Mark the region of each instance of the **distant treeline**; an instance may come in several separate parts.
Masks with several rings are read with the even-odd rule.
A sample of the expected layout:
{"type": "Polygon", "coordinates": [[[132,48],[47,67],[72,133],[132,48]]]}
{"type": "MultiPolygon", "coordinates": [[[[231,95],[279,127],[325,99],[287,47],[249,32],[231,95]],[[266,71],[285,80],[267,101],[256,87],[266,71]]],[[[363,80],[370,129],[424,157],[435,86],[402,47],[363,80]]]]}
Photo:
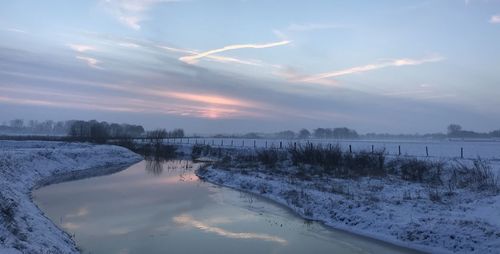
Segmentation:
{"type": "Polygon", "coordinates": [[[245,138],[250,139],[267,138],[290,139],[305,139],[309,138],[326,139],[356,139],[360,138],[367,139],[435,139],[458,138],[500,138],[500,129],[485,133],[463,130],[461,126],[456,124],[450,124],[447,129],[446,133],[414,134],[399,134],[377,133],[358,134],[355,130],[346,127],[334,128],[317,128],[312,130],[302,129],[300,131],[296,132],[289,130],[282,131],[274,133],[259,133],[253,132],[241,135],[227,135],[219,134],[212,137],[219,138],[245,138]]]}
{"type": "Polygon", "coordinates": [[[79,120],[77,121],[73,121],[68,132],[69,136],[83,140],[87,140],[95,142],[102,143],[106,142],[109,138],[132,138],[139,137],[145,132],[143,127],[140,125],[122,124],[102,122],[99,122],[95,120],[87,121],[83,121],[79,120]]]}
{"type": "Polygon", "coordinates": [[[253,139],[258,138],[271,138],[292,139],[296,138],[301,139],[313,138],[348,139],[355,139],[361,137],[355,130],[344,127],[340,127],[338,128],[317,128],[311,131],[307,129],[302,129],[297,132],[291,130],[287,130],[275,133],[270,134],[262,133],[249,133],[242,135],[223,135],[221,134],[213,136],[218,138],[227,137],[233,137],[253,139]]]}
{"type": "Polygon", "coordinates": [[[22,134],[23,136],[30,135],[55,135],[68,136],[68,140],[87,141],[100,143],[104,143],[110,139],[119,139],[142,138],[154,139],[171,138],[181,138],[185,135],[183,129],[174,129],[170,132],[165,129],[159,129],[146,132],[141,125],[109,123],[104,121],[100,122],[95,120],[86,121],[78,120],[59,121],[57,122],[50,120],[40,122],[33,120],[26,122],[21,119],[16,119],[9,122],[4,122],[0,127],[0,134],[5,135],[17,135],[22,134]]]}
{"type": "Polygon", "coordinates": [[[73,124],[74,120],[66,121],[54,121],[50,120],[42,121],[31,120],[26,122],[21,119],[15,119],[8,122],[4,122],[0,127],[0,133],[5,134],[35,134],[58,135],[66,135],[72,124],[73,124]]]}

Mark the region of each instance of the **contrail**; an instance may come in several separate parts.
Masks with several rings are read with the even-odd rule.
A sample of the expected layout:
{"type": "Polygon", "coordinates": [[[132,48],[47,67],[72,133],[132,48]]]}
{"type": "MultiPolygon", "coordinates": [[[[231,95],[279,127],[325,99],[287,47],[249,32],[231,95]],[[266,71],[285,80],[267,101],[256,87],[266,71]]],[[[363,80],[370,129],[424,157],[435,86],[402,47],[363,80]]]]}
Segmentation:
{"type": "Polygon", "coordinates": [[[393,60],[389,61],[361,66],[354,67],[342,70],[334,71],[312,75],[300,78],[292,81],[303,82],[313,82],[329,78],[370,71],[384,68],[394,66],[402,66],[419,65],[425,63],[432,62],[436,62],[444,60],[444,58],[439,56],[433,56],[435,57],[430,57],[422,59],[410,59],[406,58],[393,60]]]}
{"type": "Polygon", "coordinates": [[[192,55],[179,58],[179,60],[190,64],[196,63],[198,59],[212,55],[218,53],[231,50],[247,48],[252,48],[256,49],[267,48],[285,45],[290,43],[292,41],[285,40],[284,41],[274,42],[275,43],[259,44],[239,44],[226,46],[222,48],[216,49],[211,50],[192,55]]]}

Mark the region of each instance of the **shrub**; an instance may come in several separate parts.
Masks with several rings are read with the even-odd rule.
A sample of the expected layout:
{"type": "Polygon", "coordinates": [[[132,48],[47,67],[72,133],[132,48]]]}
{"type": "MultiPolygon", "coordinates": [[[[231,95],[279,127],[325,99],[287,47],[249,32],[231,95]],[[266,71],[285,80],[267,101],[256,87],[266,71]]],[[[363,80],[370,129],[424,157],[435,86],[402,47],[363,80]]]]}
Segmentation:
{"type": "Polygon", "coordinates": [[[498,178],[492,170],[490,165],[485,161],[480,158],[474,160],[472,166],[467,166],[463,164],[459,163],[452,169],[451,175],[449,181],[449,186],[461,188],[468,188],[480,191],[489,190],[497,192],[499,189],[498,178]]]}
{"type": "Polygon", "coordinates": [[[391,168],[390,172],[399,175],[404,180],[415,182],[427,183],[436,185],[438,184],[442,184],[442,173],[444,164],[440,162],[433,162],[412,158],[410,159],[399,159],[392,162],[390,166],[391,168]]]}
{"type": "Polygon", "coordinates": [[[257,151],[257,157],[258,161],[267,167],[269,167],[274,168],[278,162],[282,161],[284,158],[283,154],[275,149],[263,149],[257,151]]]}
{"type": "Polygon", "coordinates": [[[320,166],[327,171],[331,171],[336,169],[340,167],[342,163],[342,151],[338,145],[328,148],[324,148],[321,145],[308,144],[304,145],[300,145],[295,148],[288,149],[291,156],[291,160],[294,165],[305,164],[320,166]]]}
{"type": "Polygon", "coordinates": [[[371,176],[382,176],[386,174],[386,171],[384,166],[385,160],[385,156],[383,152],[370,153],[368,152],[361,152],[356,154],[346,153],[343,157],[343,167],[348,169],[348,177],[371,176]]]}
{"type": "Polygon", "coordinates": [[[385,151],[371,152],[347,153],[342,151],[338,145],[326,147],[319,145],[307,144],[307,145],[289,149],[289,153],[291,154],[292,163],[295,165],[307,164],[320,167],[327,173],[337,177],[349,177],[372,176],[381,176],[386,174],[385,165],[385,151]]]}

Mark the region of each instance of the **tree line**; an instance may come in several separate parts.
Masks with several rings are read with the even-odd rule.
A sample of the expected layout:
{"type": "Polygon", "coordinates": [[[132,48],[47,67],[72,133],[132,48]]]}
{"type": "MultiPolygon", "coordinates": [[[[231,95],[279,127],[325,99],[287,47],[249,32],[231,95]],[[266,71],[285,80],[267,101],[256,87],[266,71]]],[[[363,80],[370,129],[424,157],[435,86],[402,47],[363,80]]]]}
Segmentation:
{"type": "Polygon", "coordinates": [[[63,135],[67,134],[68,131],[74,120],[66,121],[54,121],[50,120],[42,121],[33,120],[25,121],[22,119],[12,119],[14,120],[3,122],[0,126],[0,132],[6,134],[32,134],[63,135]]]}
{"type": "Polygon", "coordinates": [[[104,121],[100,122],[93,120],[88,121],[76,120],[78,121],[73,121],[68,131],[68,135],[77,139],[90,141],[100,143],[105,143],[108,139],[113,138],[133,138],[140,137],[145,132],[144,128],[140,125],[109,123],[104,121]]]}
{"type": "Polygon", "coordinates": [[[463,130],[462,126],[461,126],[457,124],[450,124],[447,128],[447,133],[448,137],[453,138],[500,138],[500,129],[484,133],[471,131],[467,130],[463,130]]]}

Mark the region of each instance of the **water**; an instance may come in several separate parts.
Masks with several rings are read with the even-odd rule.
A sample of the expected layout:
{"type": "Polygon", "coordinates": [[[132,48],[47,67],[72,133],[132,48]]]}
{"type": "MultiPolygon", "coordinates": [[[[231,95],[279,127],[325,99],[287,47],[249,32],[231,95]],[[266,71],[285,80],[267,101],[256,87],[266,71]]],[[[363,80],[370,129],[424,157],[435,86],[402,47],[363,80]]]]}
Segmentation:
{"type": "Polygon", "coordinates": [[[255,196],[200,181],[193,172],[200,164],[177,160],[164,162],[144,161],[134,165],[123,171],[110,175],[51,185],[34,191],[33,196],[36,203],[52,221],[72,235],[83,253],[269,253],[412,253],[411,251],[374,240],[335,230],[327,229],[318,223],[306,221],[294,215],[285,208],[255,196]]]}

